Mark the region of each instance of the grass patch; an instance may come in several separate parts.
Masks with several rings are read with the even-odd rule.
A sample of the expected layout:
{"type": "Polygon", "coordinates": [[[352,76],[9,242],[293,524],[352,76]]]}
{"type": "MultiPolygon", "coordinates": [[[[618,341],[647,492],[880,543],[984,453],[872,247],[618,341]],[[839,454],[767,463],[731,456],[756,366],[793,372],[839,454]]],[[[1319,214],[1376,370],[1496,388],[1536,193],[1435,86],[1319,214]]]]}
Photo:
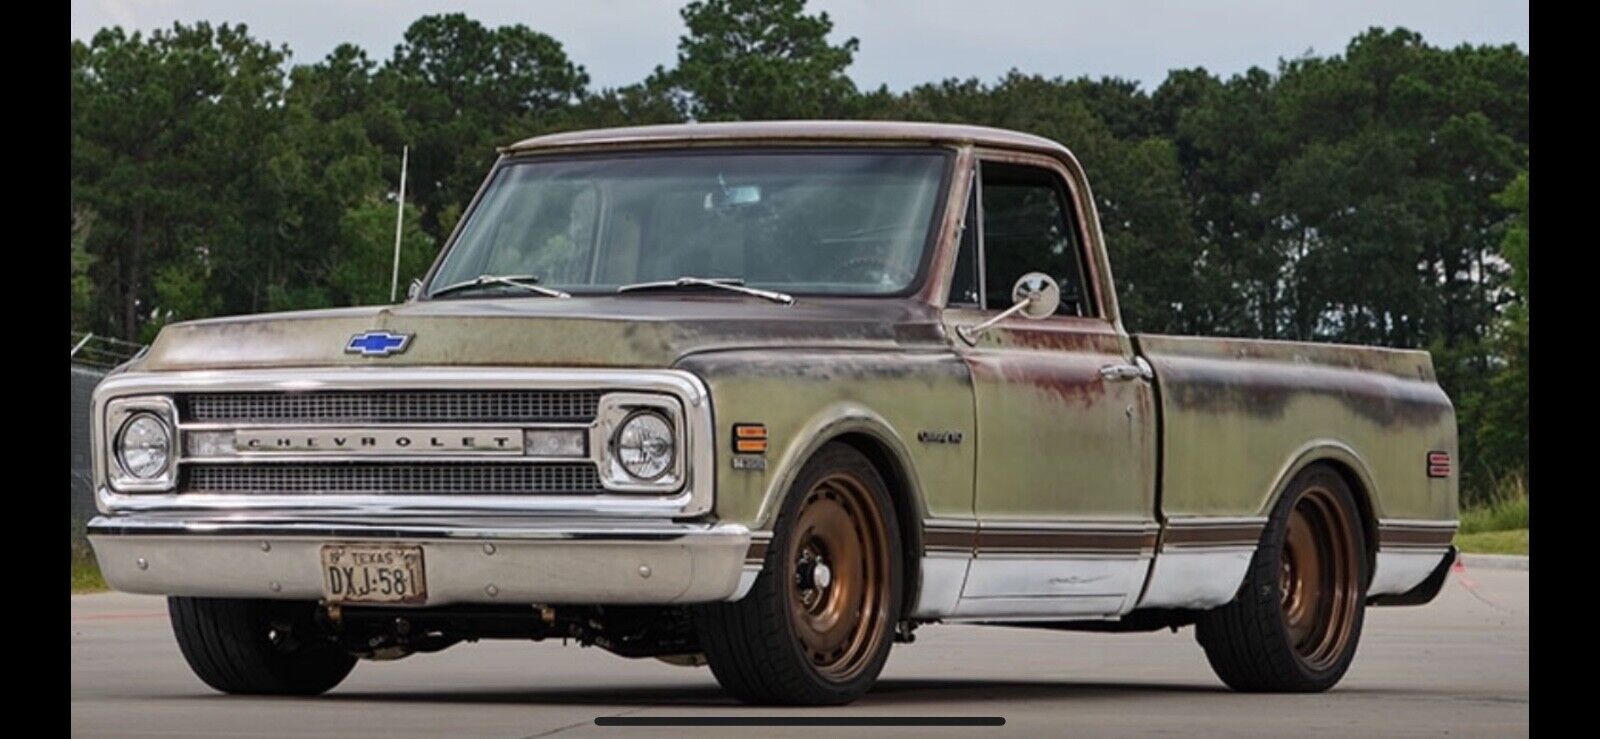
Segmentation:
{"type": "Polygon", "coordinates": [[[74,594],[98,592],[107,590],[108,588],[93,558],[81,559],[74,557],[71,573],[71,589],[74,594]]]}
{"type": "Polygon", "coordinates": [[[1465,534],[1506,531],[1529,528],[1529,500],[1526,482],[1519,476],[1509,476],[1497,482],[1494,494],[1485,503],[1461,510],[1458,533],[1465,534]]]}
{"type": "Polygon", "coordinates": [[[73,593],[82,593],[103,591],[108,589],[99,569],[91,547],[86,538],[82,522],[73,520],[71,531],[71,589],[73,593]]]}
{"type": "Polygon", "coordinates": [[[1529,531],[1525,528],[1511,530],[1485,531],[1475,533],[1459,534],[1455,537],[1455,543],[1461,552],[1475,554],[1489,554],[1528,555],[1529,541],[1529,531]]]}
{"type": "Polygon", "coordinates": [[[1529,498],[1526,480],[1519,475],[1509,475],[1496,481],[1493,493],[1487,502],[1461,510],[1460,523],[1454,542],[1462,553],[1489,554],[1527,555],[1529,547],[1529,498]]]}

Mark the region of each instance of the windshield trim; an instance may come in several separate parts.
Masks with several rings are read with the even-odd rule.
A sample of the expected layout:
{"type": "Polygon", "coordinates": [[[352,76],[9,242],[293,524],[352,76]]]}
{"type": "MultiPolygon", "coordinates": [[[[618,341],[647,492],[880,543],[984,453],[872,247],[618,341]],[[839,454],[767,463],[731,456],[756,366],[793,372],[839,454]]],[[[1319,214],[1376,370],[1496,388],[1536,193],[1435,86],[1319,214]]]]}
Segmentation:
{"type": "MultiPolygon", "coordinates": [[[[577,161],[586,159],[651,158],[702,155],[708,150],[738,154],[803,153],[831,154],[868,152],[897,153],[912,151],[936,154],[944,161],[916,274],[902,289],[893,292],[875,293],[823,292],[789,289],[782,291],[796,297],[869,299],[895,299],[917,295],[925,286],[940,239],[940,226],[945,220],[957,152],[953,146],[918,142],[902,144],[879,141],[863,141],[858,145],[845,142],[830,142],[813,145],[790,143],[779,145],[753,145],[748,143],[710,144],[688,142],[680,146],[633,146],[576,151],[554,151],[502,154],[457,221],[443,247],[422,279],[423,289],[415,299],[420,302],[472,299],[473,295],[428,296],[438,272],[458,243],[465,226],[478,210],[485,195],[513,167],[532,162],[577,161]]],[[[563,286],[563,290],[574,296],[616,296],[614,286],[563,286]]]]}

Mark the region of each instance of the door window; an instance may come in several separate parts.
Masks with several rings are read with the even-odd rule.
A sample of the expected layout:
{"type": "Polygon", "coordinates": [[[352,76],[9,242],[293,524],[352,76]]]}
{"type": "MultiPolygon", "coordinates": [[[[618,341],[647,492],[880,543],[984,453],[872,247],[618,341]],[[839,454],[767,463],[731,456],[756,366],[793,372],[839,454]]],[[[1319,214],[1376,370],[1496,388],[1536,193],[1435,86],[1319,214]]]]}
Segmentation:
{"type": "Polygon", "coordinates": [[[1085,288],[1080,242],[1065,189],[1056,174],[1044,168],[985,161],[981,166],[980,192],[984,270],[984,303],[988,310],[1004,310],[1012,305],[1012,289],[1019,277],[1031,271],[1041,271],[1053,277],[1060,285],[1061,299],[1056,315],[1091,316],[1095,314],[1085,288]]]}

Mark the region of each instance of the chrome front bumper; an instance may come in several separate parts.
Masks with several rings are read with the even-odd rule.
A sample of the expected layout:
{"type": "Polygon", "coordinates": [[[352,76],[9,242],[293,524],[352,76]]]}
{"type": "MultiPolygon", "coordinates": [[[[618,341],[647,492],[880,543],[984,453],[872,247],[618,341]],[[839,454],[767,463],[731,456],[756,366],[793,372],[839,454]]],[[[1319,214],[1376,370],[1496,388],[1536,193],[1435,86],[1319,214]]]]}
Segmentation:
{"type": "Polygon", "coordinates": [[[411,519],[376,523],[306,516],[170,514],[149,513],[98,517],[88,523],[88,533],[107,584],[118,590],[135,593],[213,597],[315,600],[324,597],[320,550],[327,543],[387,542],[421,545],[430,605],[461,603],[561,604],[671,604],[741,599],[754,581],[756,570],[745,565],[752,535],[744,526],[733,524],[691,524],[662,520],[592,520],[477,518],[411,519]]]}

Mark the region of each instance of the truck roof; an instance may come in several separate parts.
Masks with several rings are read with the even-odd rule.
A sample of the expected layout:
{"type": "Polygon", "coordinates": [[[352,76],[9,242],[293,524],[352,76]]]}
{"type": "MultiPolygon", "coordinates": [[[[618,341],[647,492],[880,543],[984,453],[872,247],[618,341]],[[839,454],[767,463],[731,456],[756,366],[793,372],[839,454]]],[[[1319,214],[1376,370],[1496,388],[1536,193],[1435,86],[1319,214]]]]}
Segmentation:
{"type": "Polygon", "coordinates": [[[1035,135],[982,126],[918,122],[818,120],[696,123],[608,128],[557,133],[528,138],[503,149],[504,153],[515,154],[546,150],[624,146],[660,146],[673,144],[759,142],[874,142],[968,144],[1037,151],[1076,160],[1070,151],[1057,142],[1035,135]]]}

